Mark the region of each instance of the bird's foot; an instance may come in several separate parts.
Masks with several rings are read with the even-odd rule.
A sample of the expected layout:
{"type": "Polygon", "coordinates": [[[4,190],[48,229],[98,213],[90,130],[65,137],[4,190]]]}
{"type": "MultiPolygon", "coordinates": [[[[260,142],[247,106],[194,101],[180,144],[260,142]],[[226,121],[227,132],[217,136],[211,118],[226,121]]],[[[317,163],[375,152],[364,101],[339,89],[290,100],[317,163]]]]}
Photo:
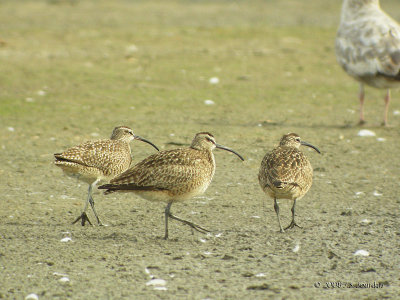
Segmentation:
{"type": "Polygon", "coordinates": [[[289,226],[286,227],[285,230],[295,228],[293,227],[303,228],[300,226],[296,223],[295,222],[293,219],[289,226]]]}
{"type": "Polygon", "coordinates": [[[210,231],[201,226],[186,220],[180,218],[170,213],[168,216],[173,219],[181,222],[189,226],[195,230],[202,233],[206,234],[206,233],[210,232],[210,231]]]}
{"type": "Polygon", "coordinates": [[[86,220],[91,226],[92,224],[89,219],[86,213],[87,212],[83,212],[72,224],[74,224],[78,222],[80,219],[81,221],[81,225],[84,226],[85,226],[86,220]]]}

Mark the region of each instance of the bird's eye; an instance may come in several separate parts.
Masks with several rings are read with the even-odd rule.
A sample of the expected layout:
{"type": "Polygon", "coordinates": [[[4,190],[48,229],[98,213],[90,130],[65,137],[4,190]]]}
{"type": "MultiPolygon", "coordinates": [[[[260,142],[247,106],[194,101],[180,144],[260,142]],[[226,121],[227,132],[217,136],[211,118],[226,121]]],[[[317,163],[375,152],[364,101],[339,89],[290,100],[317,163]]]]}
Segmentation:
{"type": "Polygon", "coordinates": [[[215,144],[215,143],[211,138],[207,137],[206,138],[207,140],[212,143],[215,144]]]}

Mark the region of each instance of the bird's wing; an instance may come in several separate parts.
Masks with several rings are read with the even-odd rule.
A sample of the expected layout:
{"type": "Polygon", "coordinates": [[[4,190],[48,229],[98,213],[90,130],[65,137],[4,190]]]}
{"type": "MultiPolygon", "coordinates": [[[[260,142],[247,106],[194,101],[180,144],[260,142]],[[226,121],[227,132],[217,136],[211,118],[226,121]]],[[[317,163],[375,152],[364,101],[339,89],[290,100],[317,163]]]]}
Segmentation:
{"type": "Polygon", "coordinates": [[[170,189],[172,185],[176,189],[186,186],[189,182],[195,184],[200,181],[204,170],[212,172],[211,168],[207,164],[202,158],[196,155],[196,151],[188,149],[177,149],[159,152],[150,156],[123,173],[114,178],[109,182],[117,189],[136,189],[140,190],[151,189],[170,189]]]}
{"type": "Polygon", "coordinates": [[[391,77],[395,80],[400,80],[399,74],[400,66],[400,27],[397,22],[380,10],[369,16],[360,17],[351,22],[341,23],[338,30],[335,47],[338,63],[351,75],[359,78],[377,75],[391,77]]]}
{"type": "MultiPolygon", "coordinates": [[[[124,146],[124,144],[117,141],[107,140],[99,140],[97,141],[89,141],[77,146],[72,147],[61,153],[54,154],[56,159],[56,163],[64,161],[71,162],[90,167],[94,167],[100,169],[107,169],[111,167],[111,165],[123,160],[126,159],[126,155],[125,151],[120,151],[124,146]]],[[[122,149],[128,151],[130,149],[122,149]]]]}

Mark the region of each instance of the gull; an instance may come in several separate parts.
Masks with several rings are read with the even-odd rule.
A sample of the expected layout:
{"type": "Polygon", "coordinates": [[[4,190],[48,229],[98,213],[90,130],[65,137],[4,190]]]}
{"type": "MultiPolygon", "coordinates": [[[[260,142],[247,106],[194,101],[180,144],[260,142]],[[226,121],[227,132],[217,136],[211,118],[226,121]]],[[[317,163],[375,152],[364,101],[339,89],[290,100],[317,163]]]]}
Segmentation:
{"type": "Polygon", "coordinates": [[[359,98],[360,104],[359,121],[360,125],[365,124],[364,111],[364,84],[377,88],[387,90],[384,100],[385,105],[383,125],[388,126],[388,110],[390,99],[390,89],[400,87],[400,25],[380,8],[379,0],[343,0],[340,23],[337,33],[335,45],[335,50],[338,63],[349,75],[359,81],[359,98]]]}

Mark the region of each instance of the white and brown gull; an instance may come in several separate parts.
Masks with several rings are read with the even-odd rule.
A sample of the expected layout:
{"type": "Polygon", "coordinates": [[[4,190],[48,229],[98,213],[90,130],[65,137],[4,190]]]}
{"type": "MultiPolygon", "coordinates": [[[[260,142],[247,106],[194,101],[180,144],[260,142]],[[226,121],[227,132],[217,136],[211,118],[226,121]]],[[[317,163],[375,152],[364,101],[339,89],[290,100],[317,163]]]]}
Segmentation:
{"type": "Polygon", "coordinates": [[[360,82],[359,96],[360,106],[360,124],[365,123],[364,112],[364,84],[374,87],[387,90],[384,100],[385,105],[383,123],[386,127],[388,124],[388,110],[390,99],[390,89],[400,87],[400,27],[398,23],[383,11],[381,10],[379,0],[343,0],[340,23],[337,33],[335,47],[337,61],[348,74],[360,82]]]}
{"type": "Polygon", "coordinates": [[[86,212],[89,204],[90,204],[99,225],[102,225],[98,215],[95,209],[94,201],[92,195],[93,188],[101,181],[108,181],[128,169],[131,163],[131,156],[130,141],[136,139],[151,144],[155,149],[159,150],[153,143],[139,136],[135,135],[130,127],[122,126],[114,128],[110,139],[105,139],[93,141],[89,141],[74,147],[70,148],[63,152],[54,154],[55,158],[55,165],[63,170],[65,174],[71,177],[75,177],[89,184],[88,194],[84,209],[82,213],[73,223],[74,224],[80,220],[83,227],[86,221],[91,224],[86,212]]]}
{"type": "Polygon", "coordinates": [[[170,218],[181,222],[200,232],[204,233],[208,232],[208,230],[196,224],[173,215],[170,211],[171,205],[176,202],[184,201],[201,194],[205,192],[212,180],[216,168],[215,159],[212,150],[216,148],[226,150],[236,154],[241,160],[245,160],[238,153],[231,149],[216,143],[214,136],[206,132],[200,132],[195,135],[190,147],[170,150],[162,151],[150,156],[129,169],[112,180],[108,184],[100,186],[99,189],[106,189],[105,194],[116,192],[132,192],[145,199],[152,201],[159,201],[168,203],[165,209],[165,230],[164,239],[168,239],[168,219],[170,218]]]}

